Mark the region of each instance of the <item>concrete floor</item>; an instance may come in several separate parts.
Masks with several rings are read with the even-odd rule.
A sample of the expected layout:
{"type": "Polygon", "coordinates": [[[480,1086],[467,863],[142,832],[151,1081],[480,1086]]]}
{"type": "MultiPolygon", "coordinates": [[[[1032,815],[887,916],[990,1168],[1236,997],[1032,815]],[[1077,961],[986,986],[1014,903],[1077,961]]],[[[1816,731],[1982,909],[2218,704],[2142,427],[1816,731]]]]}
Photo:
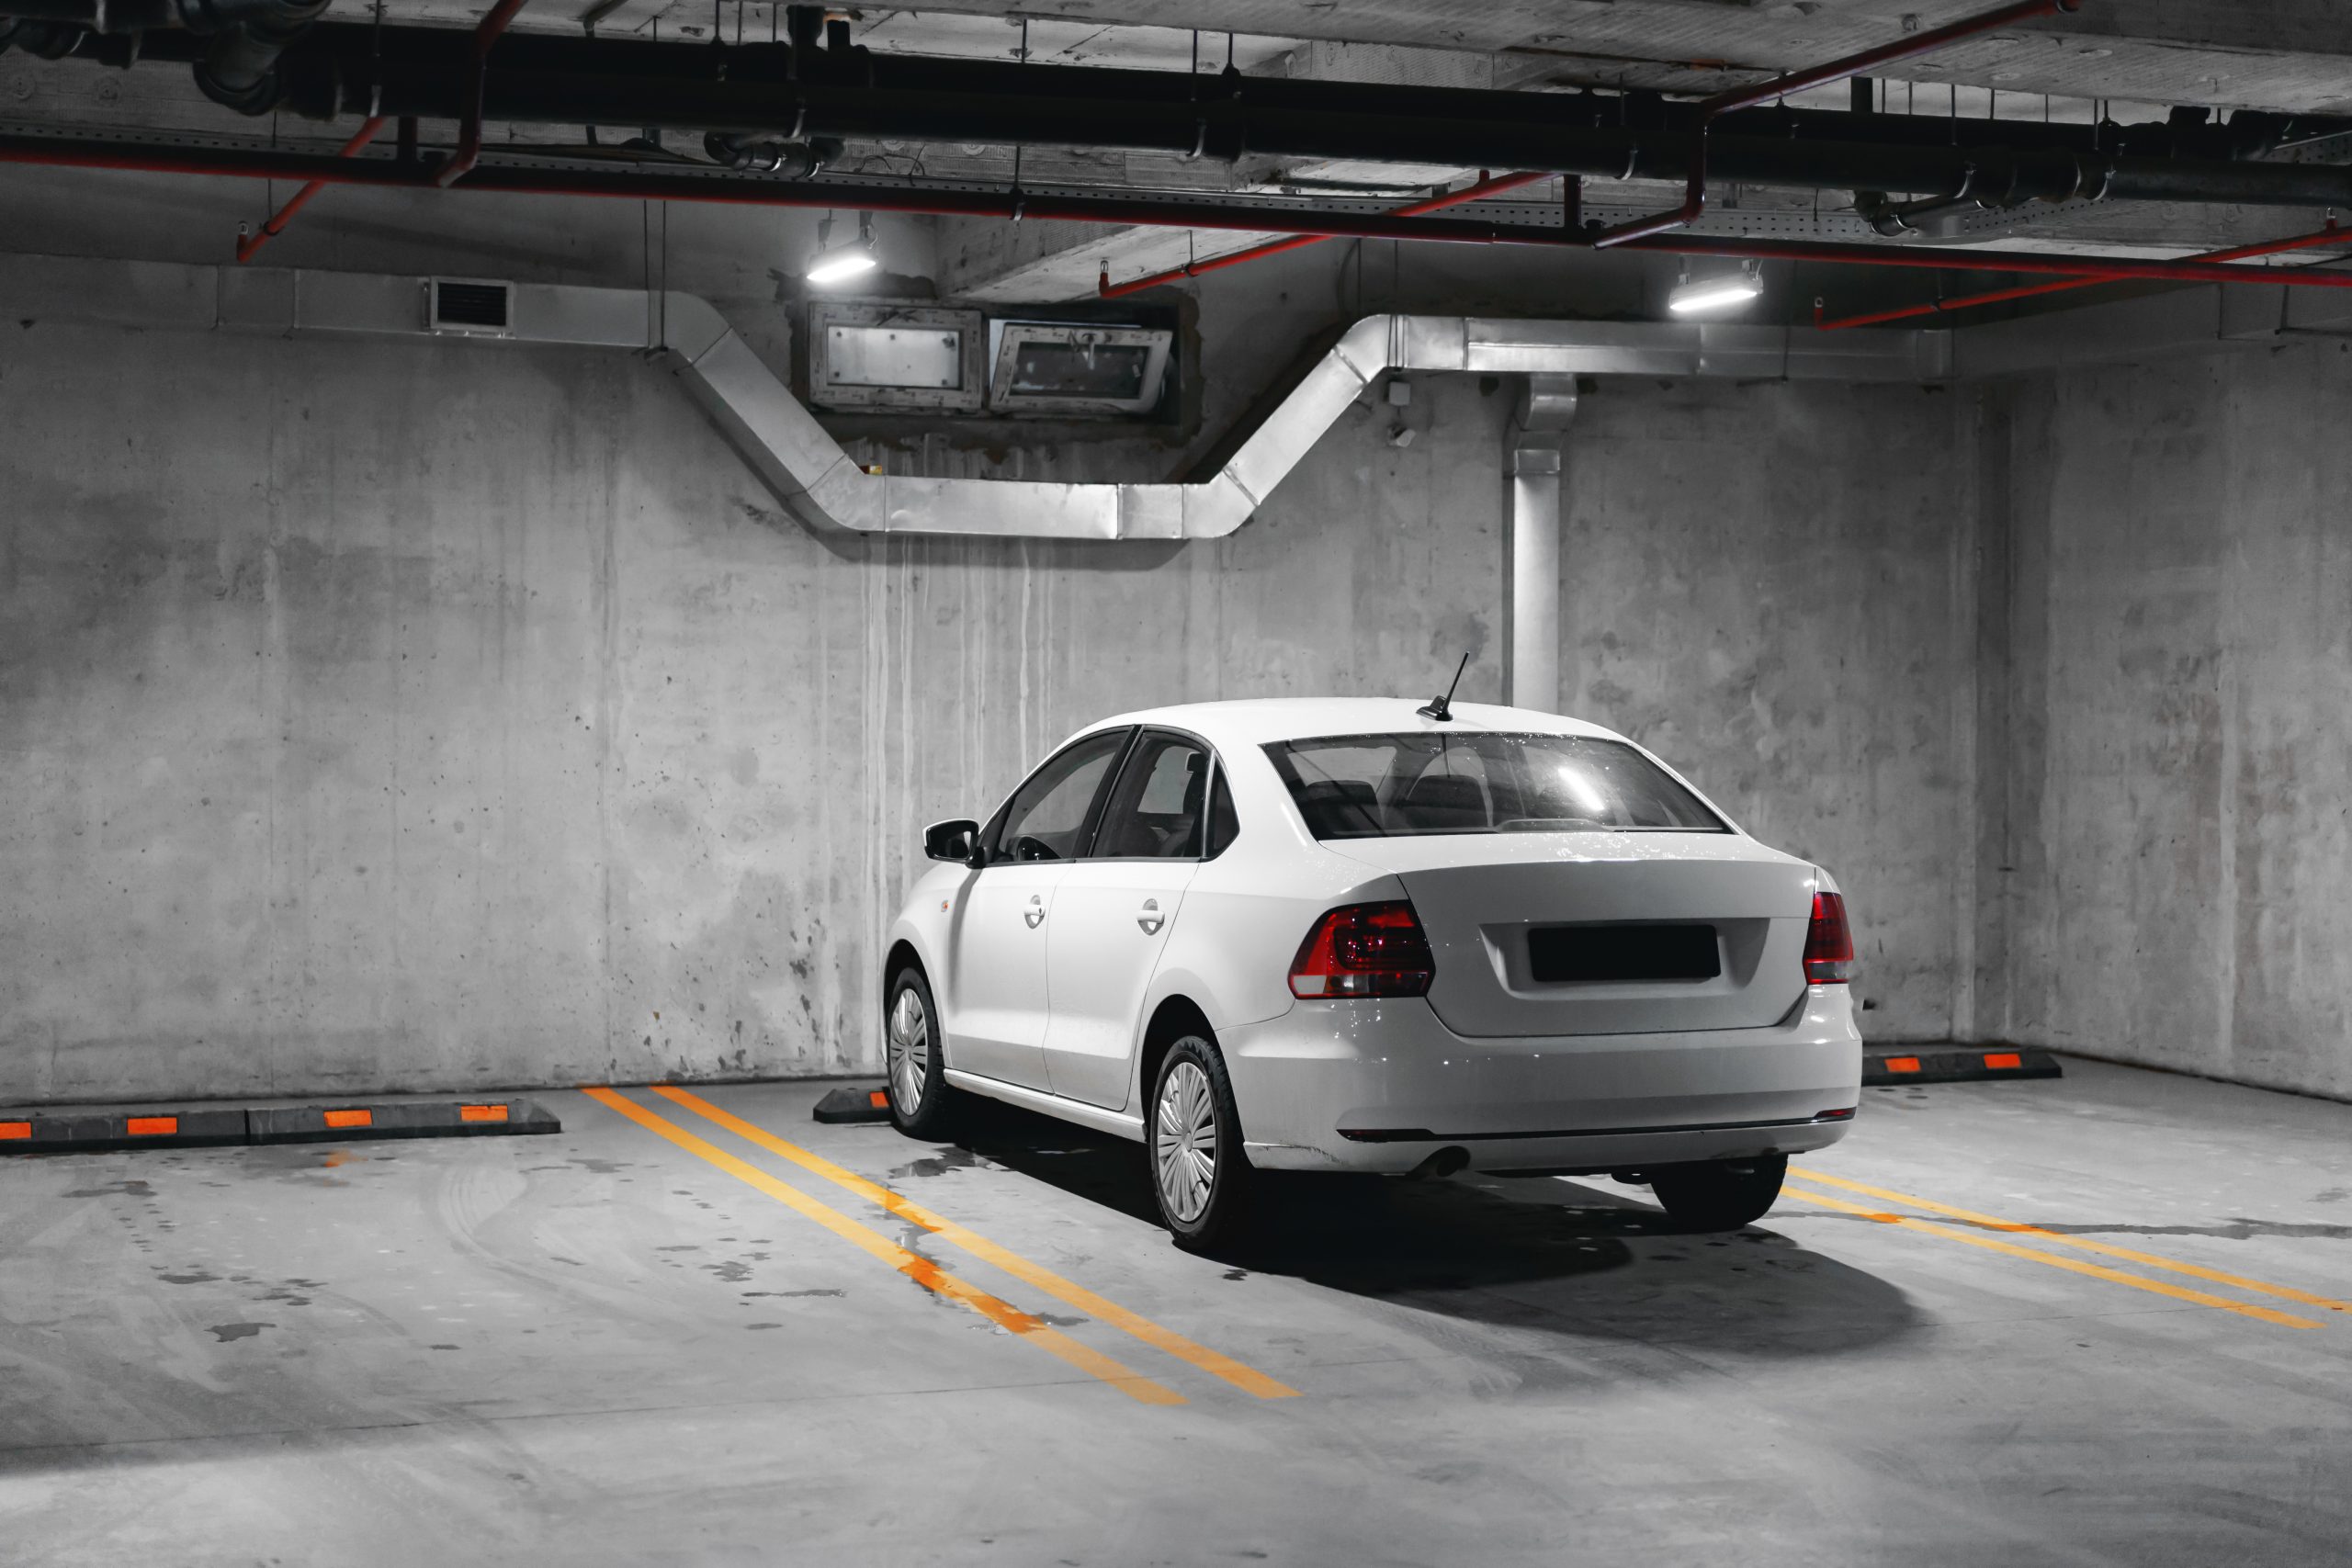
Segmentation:
{"type": "Polygon", "coordinates": [[[887,1128],[814,1125],[814,1084],[711,1089],[705,1100],[790,1145],[779,1152],[644,1089],[625,1098],[668,1133],[581,1094],[555,1095],[562,1136],[0,1159],[0,1510],[9,1563],[593,1563],[2086,1564],[2342,1563],[2352,1548],[2352,1314],[2304,1297],[2352,1302],[2352,1108],[2079,1062],[2064,1082],[1871,1090],[1860,1126],[1760,1227],[1728,1239],[1674,1235],[1636,1192],[1599,1181],[1464,1180],[1303,1207],[1279,1246],[1216,1261],[1181,1253],[1144,1217],[1149,1197],[1132,1149],[1007,1115],[963,1148],[910,1144],[887,1128]],[[1835,1183],[1879,1188],[2048,1231],[2013,1232],[1835,1183]],[[888,1213],[856,1178],[884,1183],[924,1209],[888,1213]]]}

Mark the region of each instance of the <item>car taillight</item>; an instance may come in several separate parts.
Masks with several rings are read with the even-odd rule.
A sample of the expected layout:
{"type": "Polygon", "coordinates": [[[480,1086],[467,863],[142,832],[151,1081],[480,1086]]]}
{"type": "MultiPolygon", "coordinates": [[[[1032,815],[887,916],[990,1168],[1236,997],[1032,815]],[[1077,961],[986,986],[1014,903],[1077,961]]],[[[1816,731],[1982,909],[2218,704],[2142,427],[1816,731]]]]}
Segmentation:
{"type": "Polygon", "coordinates": [[[1294,996],[1304,998],[1354,997],[1420,996],[1427,992],[1433,977],[1433,956],[1411,903],[1400,900],[1345,906],[1324,913],[1306,935],[1291,967],[1289,984],[1294,996]]]}
{"type": "Polygon", "coordinates": [[[1854,949],[1841,895],[1824,892],[1815,894],[1803,967],[1809,984],[1847,983],[1852,976],[1854,949]]]}

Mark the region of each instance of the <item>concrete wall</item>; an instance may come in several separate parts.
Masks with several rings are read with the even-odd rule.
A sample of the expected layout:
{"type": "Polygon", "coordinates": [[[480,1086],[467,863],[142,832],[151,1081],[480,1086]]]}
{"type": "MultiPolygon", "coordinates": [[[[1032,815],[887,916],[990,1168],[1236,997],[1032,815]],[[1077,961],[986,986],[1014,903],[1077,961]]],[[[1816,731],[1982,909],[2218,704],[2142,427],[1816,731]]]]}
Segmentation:
{"type": "MultiPolygon", "coordinates": [[[[662,371],[628,356],[433,344],[361,345],[37,325],[13,329],[0,373],[0,1098],[53,1100],[842,1071],[874,1061],[874,939],[906,883],[921,822],[987,807],[1057,738],[1103,711],[1166,700],[1281,693],[1424,693],[1468,647],[1468,695],[1497,692],[1503,433],[1510,389],[1468,378],[1423,378],[1399,448],[1385,404],[1351,411],[1247,529],[1216,544],[1116,547],[932,540],[821,542],[787,522],[662,371]]],[[[1569,620],[1586,705],[1662,746],[1768,835],[1837,865],[1865,912],[1903,910],[1885,1022],[1912,1034],[1945,1028],[1951,985],[1933,911],[1951,903],[1948,867],[1871,825],[1866,807],[1952,766],[1920,704],[1937,667],[1888,635],[1952,614],[1944,578],[1884,597],[1895,540],[1871,544],[1869,496],[1825,519],[1812,480],[1882,446],[1928,464],[1944,408],[1928,397],[1761,388],[1685,394],[1614,386],[1590,399],[1575,460],[1596,486],[1580,508],[1569,620]],[[1769,452],[1777,476],[1728,514],[1713,497],[1769,452]],[[1665,456],[1688,482],[1640,479],[1665,456]]],[[[1293,313],[1273,288],[1218,309],[1206,440],[1322,323],[1293,313]]],[[[929,450],[888,457],[978,472],[1095,468],[1100,452],[929,450]]]]}
{"type": "Polygon", "coordinates": [[[2352,1096],[2352,453],[2342,434],[2352,403],[2352,356],[2341,344],[2070,374],[1996,396],[1987,406],[1988,557],[2011,585],[1986,639],[1987,726],[2006,734],[2007,788],[1985,800],[1989,926],[2005,933],[1981,975],[1987,1031],[2014,1038],[2272,1086],[2352,1096]]]}
{"type": "Polygon", "coordinates": [[[1828,867],[1845,892],[1855,924],[1869,1035],[1882,1041],[1942,1040],[1972,1032],[1973,709],[1975,568],[1964,400],[1940,389],[1610,380],[1584,400],[1569,441],[1562,571],[1562,693],[1566,710],[1623,730],[1678,763],[1757,837],[1828,867]]]}
{"type": "MultiPolygon", "coordinates": [[[[1466,382],[1432,391],[1429,417],[1462,435],[1406,449],[1333,441],[1242,537],[1196,550],[924,541],[823,544],[786,523],[664,372],[621,355],[142,334],[40,325],[13,332],[0,384],[6,507],[0,541],[0,1097],[63,1099],[839,1070],[872,1060],[873,938],[904,885],[919,824],[988,803],[1054,739],[1104,710],[1181,697],[1286,691],[1419,691],[1449,649],[1482,640],[1495,572],[1500,405],[1466,382]]],[[[1468,684],[1494,690],[1489,647],[1468,684]]]]}

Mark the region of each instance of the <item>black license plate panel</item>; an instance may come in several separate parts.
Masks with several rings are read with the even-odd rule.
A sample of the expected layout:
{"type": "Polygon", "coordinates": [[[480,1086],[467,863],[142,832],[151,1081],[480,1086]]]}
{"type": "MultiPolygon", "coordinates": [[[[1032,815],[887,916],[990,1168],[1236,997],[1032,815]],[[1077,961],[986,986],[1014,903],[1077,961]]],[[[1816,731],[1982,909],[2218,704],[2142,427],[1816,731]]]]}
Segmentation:
{"type": "Polygon", "coordinates": [[[1532,928],[1528,936],[1531,976],[1537,983],[1702,982],[1718,977],[1723,971],[1716,927],[1703,924],[1623,924],[1532,928]]]}

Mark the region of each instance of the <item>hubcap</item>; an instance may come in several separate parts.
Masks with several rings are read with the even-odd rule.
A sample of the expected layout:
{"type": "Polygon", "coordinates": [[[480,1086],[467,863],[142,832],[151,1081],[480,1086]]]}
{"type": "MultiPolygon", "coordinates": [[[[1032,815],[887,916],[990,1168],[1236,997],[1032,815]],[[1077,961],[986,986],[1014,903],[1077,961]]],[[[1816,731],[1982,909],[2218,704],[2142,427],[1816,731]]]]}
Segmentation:
{"type": "Polygon", "coordinates": [[[891,1096],[899,1112],[910,1117],[915,1114],[922,1100],[930,1057],[927,1013],[917,991],[910,986],[899,992],[890,1014],[888,1032],[887,1059],[891,1096]]]}
{"type": "Polygon", "coordinates": [[[1162,1084],[1156,1111],[1156,1152],[1159,1195],[1170,1213],[1187,1225],[1199,1218],[1208,1204],[1216,1167],[1217,1132],[1212,1091],[1206,1074],[1196,1065],[1186,1060],[1170,1068],[1162,1084]]]}

